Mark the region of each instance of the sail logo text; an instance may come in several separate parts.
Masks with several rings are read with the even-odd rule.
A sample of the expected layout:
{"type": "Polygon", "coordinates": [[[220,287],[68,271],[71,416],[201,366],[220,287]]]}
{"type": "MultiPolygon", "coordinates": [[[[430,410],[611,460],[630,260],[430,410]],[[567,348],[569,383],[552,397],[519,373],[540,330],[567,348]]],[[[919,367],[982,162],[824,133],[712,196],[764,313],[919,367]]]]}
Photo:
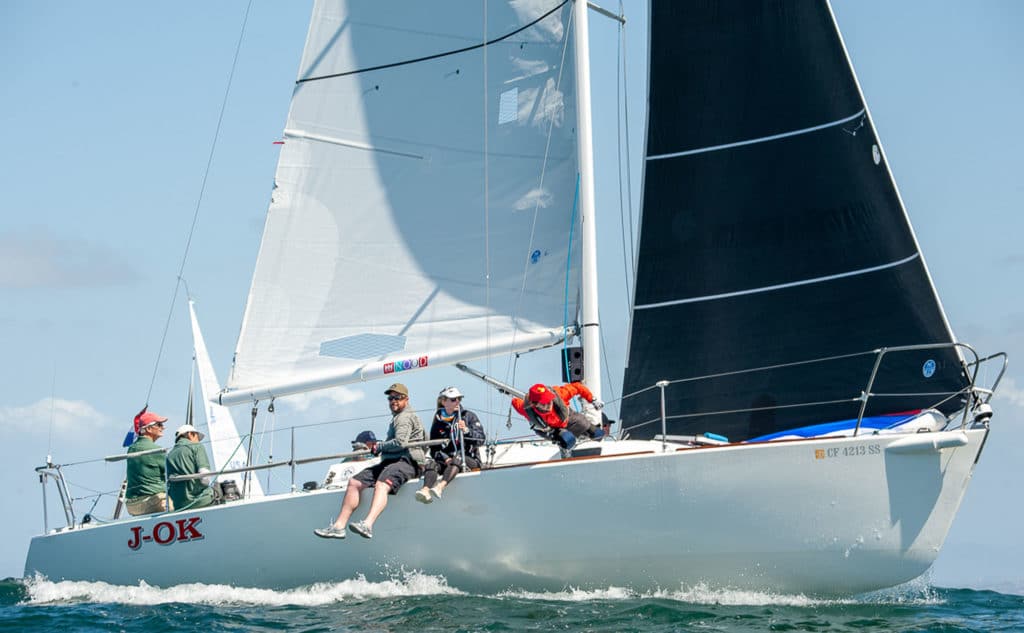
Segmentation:
{"type": "Polygon", "coordinates": [[[420,356],[419,358],[392,362],[388,362],[383,365],[383,370],[384,374],[388,374],[413,369],[427,367],[428,365],[428,356],[420,356]]]}
{"type": "Polygon", "coordinates": [[[175,521],[164,521],[155,524],[149,533],[145,533],[143,526],[131,527],[132,535],[127,544],[130,549],[137,550],[141,547],[143,543],[154,542],[160,545],[168,545],[179,542],[205,539],[203,534],[197,528],[198,524],[202,522],[202,517],[193,517],[186,519],[179,519],[175,521]]]}

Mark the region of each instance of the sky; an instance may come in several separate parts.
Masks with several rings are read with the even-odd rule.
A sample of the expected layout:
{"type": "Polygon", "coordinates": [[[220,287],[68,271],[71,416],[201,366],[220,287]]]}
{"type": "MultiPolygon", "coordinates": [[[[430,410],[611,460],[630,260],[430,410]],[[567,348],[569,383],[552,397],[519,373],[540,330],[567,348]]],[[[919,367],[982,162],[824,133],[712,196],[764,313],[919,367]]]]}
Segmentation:
{"type": "MultiPolygon", "coordinates": [[[[170,427],[182,422],[191,368],[191,341],[183,292],[174,290],[188,243],[183,272],[221,380],[230,364],[265,216],[281,135],[312,3],[253,0],[233,75],[231,71],[247,1],[161,3],[10,0],[0,3],[0,124],[5,133],[0,162],[4,195],[0,207],[0,347],[5,353],[0,383],[0,479],[6,520],[0,542],[0,577],[20,577],[30,537],[43,529],[43,500],[34,471],[47,457],[66,465],[120,452],[123,435],[143,403],[171,418],[170,427]]],[[[1014,0],[950,1],[835,0],[834,10],[884,148],[954,333],[984,354],[1006,351],[1012,360],[1024,357],[1024,306],[1019,279],[1024,273],[1024,183],[1020,148],[1024,139],[1024,82],[1020,81],[1024,44],[1016,32],[1024,21],[1024,4],[1014,0]]],[[[598,217],[610,219],[599,232],[603,326],[610,374],[603,397],[612,401],[620,389],[626,317],[620,214],[618,95],[617,58],[625,51],[631,187],[622,190],[638,211],[644,126],[646,2],[626,1],[625,49],[614,21],[591,14],[598,217]]],[[[1024,375],[1012,362],[994,403],[993,432],[931,579],[936,585],[1024,591],[1024,548],[1018,541],[1022,512],[1018,491],[1024,486],[1014,447],[1024,440],[1024,375]]],[[[299,456],[347,450],[350,438],[365,427],[383,433],[388,417],[379,382],[279,400],[276,414],[260,413],[261,458],[286,459],[293,424],[299,456]],[[327,421],[360,419],[326,427],[327,421]]],[[[524,434],[522,423],[506,432],[507,402],[455,370],[407,376],[415,406],[430,407],[433,394],[444,385],[458,384],[492,432],[524,434]]],[[[66,467],[79,517],[91,508],[91,495],[117,490],[124,466],[89,463],[66,467]]],[[[558,381],[557,361],[549,356],[520,361],[515,384],[558,381]]],[[[63,521],[51,487],[48,508],[51,528],[63,521]]],[[[326,466],[301,470],[299,482],[321,478],[326,466]]],[[[274,473],[270,491],[282,491],[291,483],[274,473]]],[[[249,422],[246,406],[233,409],[243,430],[249,422]]],[[[108,494],[95,506],[97,515],[110,514],[108,494]]],[[[507,372],[503,363],[476,365],[486,371],[507,372]]]]}

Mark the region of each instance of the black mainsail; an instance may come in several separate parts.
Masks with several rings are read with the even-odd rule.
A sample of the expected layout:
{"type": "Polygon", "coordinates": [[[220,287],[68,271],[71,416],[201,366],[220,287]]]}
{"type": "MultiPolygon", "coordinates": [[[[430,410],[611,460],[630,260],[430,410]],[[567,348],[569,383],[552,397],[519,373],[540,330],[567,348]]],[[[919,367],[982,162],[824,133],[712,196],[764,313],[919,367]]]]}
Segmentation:
{"type": "MultiPolygon", "coordinates": [[[[856,417],[876,356],[864,352],[883,347],[949,342],[953,339],[886,162],[827,2],[651,0],[650,85],[643,211],[622,418],[633,437],[649,437],[661,431],[659,389],[647,389],[660,380],[673,381],[665,390],[669,433],[716,432],[736,441],[804,425],[856,417]],[[780,365],[788,366],[741,373],[732,372],[780,365]]],[[[881,365],[866,412],[870,415],[925,408],[939,403],[947,413],[963,406],[957,392],[965,385],[963,364],[953,348],[892,354],[881,365]]]]}

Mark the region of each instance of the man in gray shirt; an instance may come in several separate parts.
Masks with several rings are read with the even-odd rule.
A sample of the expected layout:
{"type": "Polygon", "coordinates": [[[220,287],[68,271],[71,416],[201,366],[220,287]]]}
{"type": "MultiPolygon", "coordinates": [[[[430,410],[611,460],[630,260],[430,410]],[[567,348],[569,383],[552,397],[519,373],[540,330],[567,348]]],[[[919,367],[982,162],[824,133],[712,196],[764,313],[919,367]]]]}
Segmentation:
{"type": "Polygon", "coordinates": [[[350,479],[340,513],[330,527],[313,530],[315,535],[324,538],[345,539],[347,528],[367,539],[372,538],[373,524],[386,507],[389,495],[395,494],[406,481],[418,477],[426,458],[423,448],[419,447],[404,448],[407,443],[426,441],[426,433],[418,416],[411,410],[407,410],[409,403],[409,391],[403,383],[394,383],[385,392],[393,416],[387,432],[386,440],[376,445],[374,453],[382,456],[381,463],[358,473],[350,479]],[[374,492],[369,512],[363,521],[348,524],[348,520],[359,505],[361,490],[371,488],[374,492]]]}

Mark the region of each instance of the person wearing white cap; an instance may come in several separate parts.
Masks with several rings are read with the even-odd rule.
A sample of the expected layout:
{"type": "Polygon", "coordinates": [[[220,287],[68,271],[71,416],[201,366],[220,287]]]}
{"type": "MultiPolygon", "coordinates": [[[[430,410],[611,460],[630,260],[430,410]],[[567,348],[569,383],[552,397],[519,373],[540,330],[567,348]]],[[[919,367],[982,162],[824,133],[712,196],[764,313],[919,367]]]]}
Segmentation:
{"type": "Polygon", "coordinates": [[[485,443],[485,432],[477,416],[472,412],[462,407],[463,394],[457,387],[451,386],[440,391],[437,401],[437,406],[429,436],[430,440],[445,439],[448,443],[436,446],[431,460],[427,462],[424,474],[424,486],[414,494],[416,499],[423,503],[430,503],[436,498],[441,498],[443,491],[463,468],[480,468],[479,447],[485,443]]]}
{"type": "MultiPolygon", "coordinates": [[[[205,448],[199,443],[205,436],[193,426],[185,423],[175,431],[175,444],[166,459],[168,476],[185,475],[211,472],[209,460],[205,448]]],[[[211,505],[214,499],[213,490],[209,487],[211,477],[168,483],[168,493],[176,510],[195,509],[211,505]]]]}

